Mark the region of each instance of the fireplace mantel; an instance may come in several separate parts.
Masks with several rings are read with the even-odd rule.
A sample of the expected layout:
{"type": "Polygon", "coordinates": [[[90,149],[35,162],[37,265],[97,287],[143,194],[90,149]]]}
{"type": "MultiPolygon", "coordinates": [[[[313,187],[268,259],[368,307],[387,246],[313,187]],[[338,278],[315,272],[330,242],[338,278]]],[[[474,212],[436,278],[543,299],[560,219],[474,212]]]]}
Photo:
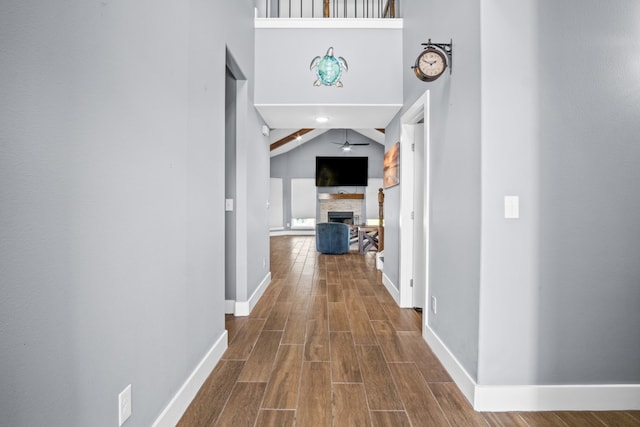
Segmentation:
{"type": "Polygon", "coordinates": [[[318,193],[318,200],[343,200],[347,199],[356,200],[364,200],[364,194],[360,193],[318,193]]]}

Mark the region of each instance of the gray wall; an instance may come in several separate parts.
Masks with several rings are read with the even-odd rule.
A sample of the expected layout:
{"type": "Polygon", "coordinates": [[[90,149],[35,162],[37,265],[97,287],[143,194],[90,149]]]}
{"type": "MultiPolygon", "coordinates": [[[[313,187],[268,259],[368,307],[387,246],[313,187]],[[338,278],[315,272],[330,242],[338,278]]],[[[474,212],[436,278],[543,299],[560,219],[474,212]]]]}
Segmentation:
{"type": "MultiPolygon", "coordinates": [[[[383,274],[397,287],[400,282],[400,240],[399,236],[400,230],[400,185],[385,189],[384,212],[384,261],[383,274]]],[[[385,151],[391,148],[391,146],[400,140],[400,120],[401,112],[397,117],[385,128],[385,151]]]]}
{"type": "Polygon", "coordinates": [[[640,269],[640,192],[637,186],[640,181],[640,119],[640,2],[624,0],[606,4],[593,1],[540,1],[538,12],[538,57],[541,64],[557,64],[553,67],[541,66],[539,70],[540,92],[539,110],[540,130],[540,248],[539,347],[539,383],[570,383],[578,381],[590,383],[640,383],[640,269]],[[602,62],[591,58],[607,58],[602,62]]]}
{"type": "Polygon", "coordinates": [[[221,14],[220,18],[226,21],[225,29],[227,47],[245,80],[238,82],[238,98],[239,108],[236,149],[236,196],[235,211],[237,222],[236,300],[244,302],[249,300],[260,284],[268,278],[270,264],[269,251],[269,221],[268,206],[269,184],[269,139],[261,133],[264,122],[253,106],[256,70],[255,55],[254,7],[249,0],[228,3],[229,12],[221,14]]]}
{"type": "MultiPolygon", "coordinates": [[[[251,99],[247,109],[246,123],[252,124],[248,128],[252,132],[246,137],[247,144],[241,158],[245,160],[240,166],[246,181],[245,191],[246,197],[244,201],[246,216],[243,221],[246,226],[246,235],[243,239],[246,243],[246,250],[240,258],[241,262],[238,266],[238,271],[246,272],[247,296],[251,297],[261,283],[267,280],[270,268],[269,214],[268,209],[270,187],[269,182],[270,170],[269,139],[261,134],[261,129],[264,123],[253,107],[253,99],[251,99]]],[[[249,86],[254,84],[249,80],[249,86]]],[[[253,90],[248,87],[249,93],[253,90]]]]}
{"type": "MultiPolygon", "coordinates": [[[[436,295],[438,302],[438,314],[428,313],[430,326],[448,346],[472,377],[477,376],[478,342],[480,235],[480,149],[479,4],[472,2],[453,1],[449,2],[403,2],[404,35],[403,39],[404,71],[404,108],[387,129],[387,149],[400,138],[400,117],[428,88],[431,92],[431,157],[429,166],[431,175],[430,250],[430,295],[436,295]],[[427,38],[435,42],[448,42],[452,38],[454,46],[453,74],[446,74],[433,83],[424,83],[416,78],[409,66],[413,64],[427,38]]],[[[385,231],[385,274],[397,285],[399,278],[399,263],[398,218],[392,215],[399,210],[399,187],[394,187],[387,192],[385,215],[387,227],[385,231]]]]}
{"type": "Polygon", "coordinates": [[[485,384],[536,384],[538,311],[537,296],[539,281],[537,244],[539,219],[537,208],[539,204],[537,191],[539,171],[537,148],[540,143],[537,126],[538,66],[535,60],[537,27],[535,17],[537,0],[522,1],[516,4],[501,0],[486,0],[482,8],[482,198],[482,215],[480,349],[479,382],[485,384]],[[504,219],[504,199],[505,195],[518,195],[520,199],[520,220],[504,219]],[[508,68],[498,65],[504,56],[505,49],[511,53],[508,68]]]}
{"type": "MultiPolygon", "coordinates": [[[[640,7],[634,0],[605,5],[595,1],[532,1],[483,0],[480,5],[457,2],[403,3],[405,63],[415,59],[427,25],[432,40],[454,40],[454,73],[426,86],[407,72],[405,79],[405,106],[409,106],[428,87],[431,91],[432,195],[430,265],[430,293],[438,296],[438,315],[428,318],[431,327],[479,384],[598,384],[637,383],[640,379],[640,314],[635,308],[640,302],[640,271],[636,254],[640,252],[640,194],[632,186],[638,179],[640,105],[637,60],[640,55],[638,12],[640,7]],[[503,196],[520,195],[520,220],[504,220],[503,196]]],[[[399,137],[399,115],[388,128],[387,146],[399,137]]],[[[387,224],[387,249],[395,238],[387,224]]],[[[395,261],[386,254],[385,275],[395,261]]],[[[390,191],[386,202],[395,201],[390,191]]]]}
{"type": "MultiPolygon", "coordinates": [[[[316,156],[367,156],[369,160],[368,178],[382,178],[384,147],[376,142],[352,130],[348,131],[347,138],[350,143],[370,142],[369,146],[356,146],[350,154],[343,153],[333,142],[343,143],[345,139],[345,133],[343,129],[332,129],[288,152],[271,158],[271,168],[270,177],[283,178],[283,200],[284,224],[291,224],[291,178],[315,178],[315,162],[316,156]]],[[[330,187],[332,191],[341,192],[365,193],[365,187],[330,187]]],[[[330,191],[320,187],[319,192],[330,191]]]]}
{"type": "Polygon", "coordinates": [[[402,39],[402,30],[344,29],[270,29],[256,29],[256,65],[262,71],[256,74],[256,104],[265,104],[301,105],[308,104],[345,104],[349,105],[368,104],[377,105],[402,104],[402,83],[397,77],[402,66],[402,52],[397,49],[402,39]],[[343,74],[344,87],[337,90],[320,90],[312,85],[316,79],[315,72],[308,68],[314,56],[323,56],[331,45],[335,48],[334,55],[344,57],[349,65],[349,70],[343,74]]]}
{"type": "MultiPolygon", "coordinates": [[[[224,330],[224,254],[220,243],[224,235],[224,169],[219,166],[224,147],[225,40],[251,79],[253,71],[253,5],[244,0],[215,5],[202,0],[186,2],[28,2],[8,0],[0,3],[0,99],[0,361],[0,424],[15,426],[58,425],[83,426],[117,426],[117,395],[130,382],[133,387],[133,414],[127,426],[150,426],[224,330]]],[[[258,116],[249,112],[247,145],[257,153],[246,160],[252,174],[247,199],[268,193],[268,158],[258,116]]],[[[268,228],[263,210],[248,213],[246,229],[259,229],[255,244],[261,258],[268,255],[268,228]]],[[[259,275],[248,268],[249,281],[259,275]]]]}
{"type": "Polygon", "coordinates": [[[630,184],[639,180],[637,165],[640,153],[637,143],[640,97],[628,88],[637,86],[637,68],[639,22],[640,5],[629,0],[605,6],[596,1],[578,2],[529,1],[517,5],[495,0],[483,3],[483,184],[482,311],[480,321],[480,382],[484,384],[598,384],[637,383],[640,379],[640,314],[634,309],[640,301],[640,270],[634,257],[640,250],[639,230],[640,195],[630,184]],[[502,197],[507,194],[521,195],[521,220],[509,221],[500,218],[502,197]],[[500,63],[506,49],[512,52],[507,74],[500,63]],[[591,58],[607,57],[606,65],[591,58]]]}

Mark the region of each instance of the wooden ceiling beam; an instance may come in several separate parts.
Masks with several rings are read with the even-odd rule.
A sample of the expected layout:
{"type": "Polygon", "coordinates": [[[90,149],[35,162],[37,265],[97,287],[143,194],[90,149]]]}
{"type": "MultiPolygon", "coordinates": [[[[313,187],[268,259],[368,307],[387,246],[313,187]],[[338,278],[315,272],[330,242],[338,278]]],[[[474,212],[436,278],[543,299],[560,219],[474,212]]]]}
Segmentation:
{"type": "Polygon", "coordinates": [[[314,130],[313,128],[303,128],[271,144],[270,145],[270,151],[272,151],[306,134],[314,130]]]}

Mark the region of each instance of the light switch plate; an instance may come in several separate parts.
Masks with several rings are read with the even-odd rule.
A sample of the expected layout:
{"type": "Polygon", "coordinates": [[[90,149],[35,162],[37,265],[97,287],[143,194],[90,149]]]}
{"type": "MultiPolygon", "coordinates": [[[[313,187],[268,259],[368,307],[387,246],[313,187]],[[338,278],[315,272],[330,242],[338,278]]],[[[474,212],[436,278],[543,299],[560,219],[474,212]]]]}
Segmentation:
{"type": "Polygon", "coordinates": [[[519,219],[519,196],[504,196],[504,215],[505,219],[519,219]]]}

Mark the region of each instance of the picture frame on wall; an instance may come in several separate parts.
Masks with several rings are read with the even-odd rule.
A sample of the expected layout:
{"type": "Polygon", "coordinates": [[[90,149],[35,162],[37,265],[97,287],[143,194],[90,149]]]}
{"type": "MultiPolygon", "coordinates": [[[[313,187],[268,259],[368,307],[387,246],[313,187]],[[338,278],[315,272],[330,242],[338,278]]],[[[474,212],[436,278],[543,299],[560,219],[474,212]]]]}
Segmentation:
{"type": "Polygon", "coordinates": [[[383,185],[385,189],[392,187],[400,183],[400,152],[400,143],[396,142],[384,155],[383,166],[383,185]]]}

